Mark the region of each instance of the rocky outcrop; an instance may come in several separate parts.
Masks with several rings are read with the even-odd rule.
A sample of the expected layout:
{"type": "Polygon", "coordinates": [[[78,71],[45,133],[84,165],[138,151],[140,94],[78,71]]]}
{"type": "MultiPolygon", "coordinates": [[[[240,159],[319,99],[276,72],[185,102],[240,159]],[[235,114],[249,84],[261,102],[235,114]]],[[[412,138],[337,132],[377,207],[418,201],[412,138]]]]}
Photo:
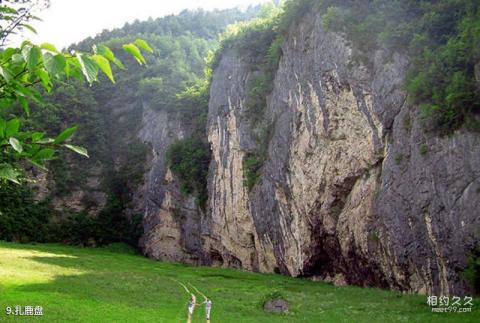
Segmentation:
{"type": "Polygon", "coordinates": [[[424,293],[459,293],[463,287],[458,275],[464,265],[465,257],[478,239],[474,236],[478,227],[478,199],[480,155],[479,136],[460,132],[447,139],[425,134],[415,107],[409,106],[402,86],[408,61],[399,55],[388,58],[381,51],[375,54],[373,70],[354,63],[351,50],[340,36],[323,31],[319,18],[313,15],[292,29],[282,49],[284,54],[275,79],[275,86],[268,105],[267,118],[275,124],[260,182],[249,195],[243,184],[242,158],[252,147],[251,131],[241,119],[246,100],[244,88],[249,75],[248,64],[233,52],[225,53],[213,81],[211,96],[209,135],[214,154],[212,169],[210,212],[212,233],[207,239],[206,251],[212,250],[226,260],[226,265],[240,265],[247,269],[270,270],[277,268],[284,273],[296,276],[334,276],[342,273],[350,284],[387,286],[424,293]]]}
{"type": "Polygon", "coordinates": [[[139,139],[149,144],[152,151],[148,167],[149,171],[145,176],[145,182],[144,187],[140,188],[138,192],[143,192],[143,199],[139,199],[137,203],[143,203],[145,208],[143,222],[144,234],[140,241],[140,245],[144,253],[150,257],[158,259],[195,264],[202,263],[202,250],[200,236],[200,220],[203,214],[201,210],[196,204],[195,197],[183,195],[172,173],[166,165],[165,156],[168,147],[176,140],[189,135],[189,129],[184,126],[179,118],[173,113],[155,110],[144,104],[141,130],[138,135],[139,139]]]}
{"type": "Polygon", "coordinates": [[[410,104],[403,86],[409,59],[399,54],[389,55],[381,51],[371,53],[373,65],[367,67],[357,62],[353,50],[341,36],[323,29],[320,16],[310,12],[298,25],[292,26],[282,47],[283,51],[264,118],[271,131],[266,159],[261,170],[261,178],[252,191],[247,190],[243,177],[245,156],[257,149],[256,131],[247,118],[248,82],[252,75],[251,61],[234,50],[224,52],[213,76],[208,121],[208,137],[212,150],[209,184],[209,203],[206,213],[199,211],[193,200],[180,194],[174,178],[165,166],[162,157],[170,137],[169,131],[181,134],[183,130],[165,115],[147,116],[142,138],[152,143],[154,155],[147,186],[147,206],[143,247],[146,254],[158,259],[243,268],[263,272],[280,272],[285,274],[366,286],[377,286],[427,294],[462,294],[466,288],[460,277],[468,255],[479,241],[480,177],[480,135],[460,130],[449,137],[440,137],[424,129],[417,108],[410,104]]]}

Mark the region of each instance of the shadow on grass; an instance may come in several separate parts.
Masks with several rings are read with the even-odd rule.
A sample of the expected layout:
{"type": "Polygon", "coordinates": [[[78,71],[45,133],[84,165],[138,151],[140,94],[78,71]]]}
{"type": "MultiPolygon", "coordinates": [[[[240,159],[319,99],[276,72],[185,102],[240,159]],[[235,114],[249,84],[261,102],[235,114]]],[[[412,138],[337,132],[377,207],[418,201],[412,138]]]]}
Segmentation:
{"type": "Polygon", "coordinates": [[[96,267],[94,261],[83,262],[80,258],[46,257],[33,257],[29,259],[45,264],[72,268],[84,272],[77,274],[57,275],[54,280],[47,283],[31,284],[18,287],[17,290],[28,292],[59,295],[64,294],[77,299],[119,304],[123,306],[154,309],[159,307],[159,304],[170,306],[186,303],[188,299],[183,291],[167,276],[176,277],[175,275],[159,275],[154,273],[147,273],[101,268],[96,267]]]}
{"type": "MultiPolygon", "coordinates": [[[[203,267],[195,267],[179,264],[156,262],[138,255],[115,253],[100,249],[84,249],[67,247],[60,245],[13,245],[7,244],[8,249],[26,250],[52,254],[52,256],[30,256],[25,259],[43,264],[65,268],[65,275],[56,275],[53,281],[17,286],[16,290],[29,293],[33,292],[58,297],[64,295],[71,298],[153,310],[161,306],[183,310],[188,300],[188,296],[183,289],[177,282],[192,283],[208,295],[218,294],[215,287],[230,285],[235,289],[249,281],[262,280],[262,275],[254,276],[250,273],[228,269],[223,269],[203,267]],[[80,273],[72,273],[71,269],[80,273]]],[[[236,290],[226,292],[231,298],[236,290]]]]}
{"type": "MultiPolygon", "coordinates": [[[[24,258],[30,261],[56,267],[59,273],[53,280],[43,283],[32,283],[16,286],[15,291],[27,296],[33,293],[42,297],[48,305],[69,308],[76,303],[81,304],[86,311],[94,311],[99,308],[108,308],[129,309],[133,312],[142,313],[157,313],[160,309],[162,317],[180,318],[184,316],[189,297],[177,281],[191,283],[215,301],[215,314],[224,317],[228,316],[235,321],[252,319],[256,317],[269,317],[258,304],[264,293],[263,289],[274,287],[258,282],[281,278],[273,275],[261,275],[230,269],[208,268],[156,262],[143,257],[109,252],[98,249],[83,249],[54,245],[23,246],[6,244],[6,248],[29,251],[40,252],[38,256],[34,254],[24,258]],[[66,268],[64,275],[59,267],[66,268]],[[256,292],[257,287],[260,291],[256,292]]],[[[196,315],[201,316],[204,308],[200,307],[196,315]]],[[[197,295],[202,303],[201,296],[197,295]]]]}

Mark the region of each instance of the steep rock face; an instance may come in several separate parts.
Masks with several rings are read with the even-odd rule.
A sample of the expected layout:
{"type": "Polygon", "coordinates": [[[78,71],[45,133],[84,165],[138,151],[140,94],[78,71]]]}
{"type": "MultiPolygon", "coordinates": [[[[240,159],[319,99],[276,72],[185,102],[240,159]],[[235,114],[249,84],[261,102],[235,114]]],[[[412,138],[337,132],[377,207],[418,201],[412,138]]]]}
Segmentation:
{"type": "Polygon", "coordinates": [[[417,108],[409,104],[403,86],[408,59],[400,55],[388,55],[380,51],[374,53],[373,66],[367,67],[355,61],[354,53],[341,36],[324,30],[319,15],[310,14],[298,25],[292,27],[282,47],[283,52],[265,116],[273,130],[260,181],[249,193],[243,182],[243,162],[245,155],[255,149],[254,131],[245,119],[248,80],[251,75],[248,58],[242,57],[233,50],[225,52],[214,74],[211,92],[208,133],[213,152],[209,188],[209,211],[202,223],[203,249],[211,263],[263,271],[278,271],[295,276],[313,276],[327,280],[341,275],[351,284],[384,286],[413,292],[454,294],[463,292],[465,287],[458,275],[465,265],[466,257],[478,239],[480,199],[480,137],[476,135],[460,131],[449,137],[441,138],[424,131],[417,108]]]}
{"type": "Polygon", "coordinates": [[[247,79],[251,76],[248,67],[248,63],[232,51],[224,54],[213,78],[210,96],[208,130],[208,135],[213,151],[212,162],[210,167],[208,229],[206,236],[204,249],[210,256],[213,262],[222,265],[245,268],[255,270],[272,271],[275,265],[275,261],[272,244],[269,245],[266,239],[260,242],[254,219],[251,213],[249,195],[243,181],[243,161],[246,154],[255,148],[255,143],[252,137],[253,133],[243,116],[246,105],[246,89],[247,79]]]}
{"type": "Polygon", "coordinates": [[[171,261],[198,264],[202,263],[202,252],[199,229],[202,211],[196,204],[194,197],[182,194],[172,173],[166,165],[165,155],[168,148],[175,140],[189,136],[189,132],[175,114],[164,111],[157,111],[144,105],[141,130],[138,135],[139,139],[151,145],[152,155],[148,163],[149,172],[145,176],[145,186],[137,191],[144,196],[137,203],[143,203],[145,209],[143,222],[144,234],[141,239],[140,245],[146,255],[153,258],[171,261]]]}

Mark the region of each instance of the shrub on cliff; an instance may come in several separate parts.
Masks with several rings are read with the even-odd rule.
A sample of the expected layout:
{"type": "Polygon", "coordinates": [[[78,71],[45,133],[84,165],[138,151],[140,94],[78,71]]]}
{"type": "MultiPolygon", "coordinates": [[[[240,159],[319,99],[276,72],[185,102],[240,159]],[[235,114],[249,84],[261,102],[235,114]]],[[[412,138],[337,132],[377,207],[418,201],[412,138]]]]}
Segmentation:
{"type": "Polygon", "coordinates": [[[244,171],[244,177],[245,185],[250,192],[253,188],[260,178],[260,170],[263,164],[263,160],[255,154],[248,154],[244,159],[243,165],[244,171]]]}
{"type": "Polygon", "coordinates": [[[189,139],[178,140],[169,147],[166,154],[166,159],[169,167],[177,177],[179,181],[181,191],[186,194],[195,194],[201,207],[204,207],[208,197],[207,186],[207,182],[208,170],[211,157],[209,145],[197,138],[187,138],[189,139]]]}
{"type": "Polygon", "coordinates": [[[480,294],[480,250],[476,250],[468,259],[468,263],[466,268],[462,274],[462,276],[468,284],[475,292],[477,295],[480,294]]]}

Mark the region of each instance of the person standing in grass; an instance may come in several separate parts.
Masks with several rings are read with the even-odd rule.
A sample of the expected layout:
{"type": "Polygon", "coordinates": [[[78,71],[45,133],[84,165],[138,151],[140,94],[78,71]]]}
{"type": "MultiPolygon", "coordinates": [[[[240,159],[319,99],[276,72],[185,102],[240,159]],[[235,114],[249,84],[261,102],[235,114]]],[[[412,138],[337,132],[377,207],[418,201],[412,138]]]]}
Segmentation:
{"type": "Polygon", "coordinates": [[[205,307],[206,319],[207,323],[211,322],[210,321],[210,316],[212,305],[211,299],[205,298],[205,307]]]}
{"type": "Polygon", "coordinates": [[[191,297],[191,298],[188,303],[188,316],[187,323],[191,323],[194,311],[196,304],[196,298],[194,294],[192,292],[191,297]]]}

